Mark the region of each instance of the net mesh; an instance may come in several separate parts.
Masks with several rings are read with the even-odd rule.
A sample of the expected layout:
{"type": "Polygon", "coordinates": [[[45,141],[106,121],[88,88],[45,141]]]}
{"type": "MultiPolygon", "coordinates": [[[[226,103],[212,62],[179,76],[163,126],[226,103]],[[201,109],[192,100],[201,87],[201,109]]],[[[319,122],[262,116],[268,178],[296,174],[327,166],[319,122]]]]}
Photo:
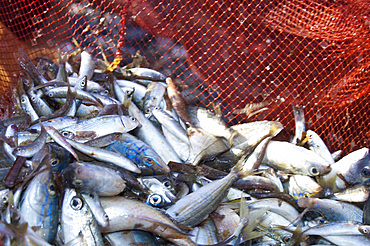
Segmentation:
{"type": "Polygon", "coordinates": [[[286,128],[281,137],[288,138],[294,128],[292,104],[300,104],[304,107],[307,127],[316,130],[326,142],[331,151],[342,149],[348,152],[365,146],[370,147],[369,109],[370,44],[369,40],[370,24],[370,0],[336,1],[265,1],[261,0],[241,1],[224,1],[124,0],[77,0],[73,1],[67,0],[16,0],[0,2],[0,74],[1,114],[4,119],[11,114],[12,89],[16,84],[20,68],[13,55],[22,47],[32,58],[41,57],[56,59],[59,49],[65,52],[75,49],[76,43],[93,53],[96,58],[103,59],[103,53],[110,62],[119,51],[123,54],[123,64],[131,62],[134,54],[138,51],[147,58],[147,65],[173,78],[188,101],[221,113],[229,124],[258,120],[280,120],[286,128]]]}

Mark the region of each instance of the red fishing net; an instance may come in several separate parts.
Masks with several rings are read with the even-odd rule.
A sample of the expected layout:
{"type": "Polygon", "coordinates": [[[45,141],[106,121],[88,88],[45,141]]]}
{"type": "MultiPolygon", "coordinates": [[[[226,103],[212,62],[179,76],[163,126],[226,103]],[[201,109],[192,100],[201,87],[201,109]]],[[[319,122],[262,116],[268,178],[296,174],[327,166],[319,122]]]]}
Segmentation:
{"type": "Polygon", "coordinates": [[[304,105],[307,127],[318,132],[332,150],[343,149],[347,152],[366,146],[370,148],[370,119],[368,115],[370,104],[370,55],[370,0],[330,1],[319,0],[311,1],[265,1],[261,0],[241,1],[225,1],[123,0],[74,0],[16,0],[12,1],[0,1],[0,90],[3,98],[1,108],[3,117],[8,117],[12,93],[11,88],[15,85],[20,68],[13,57],[20,47],[33,57],[56,59],[58,50],[73,51],[76,43],[93,53],[96,58],[103,59],[103,53],[111,62],[119,50],[124,56],[123,64],[130,62],[137,50],[148,59],[148,66],[172,77],[189,101],[222,113],[226,122],[232,124],[257,120],[280,120],[286,129],[282,136],[288,137],[294,128],[293,103],[304,105]],[[262,109],[259,113],[251,114],[258,109],[262,109]]]}

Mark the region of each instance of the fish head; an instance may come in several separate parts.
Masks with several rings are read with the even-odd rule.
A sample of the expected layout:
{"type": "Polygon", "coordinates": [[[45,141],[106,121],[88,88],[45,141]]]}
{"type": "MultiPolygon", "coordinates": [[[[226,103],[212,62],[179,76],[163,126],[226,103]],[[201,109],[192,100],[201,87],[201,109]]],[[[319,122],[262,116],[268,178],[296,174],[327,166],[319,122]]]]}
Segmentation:
{"type": "Polygon", "coordinates": [[[311,164],[307,166],[307,172],[309,176],[321,176],[326,174],[330,172],[331,170],[330,164],[328,163],[323,159],[319,162],[315,162],[309,163],[311,164]]]}

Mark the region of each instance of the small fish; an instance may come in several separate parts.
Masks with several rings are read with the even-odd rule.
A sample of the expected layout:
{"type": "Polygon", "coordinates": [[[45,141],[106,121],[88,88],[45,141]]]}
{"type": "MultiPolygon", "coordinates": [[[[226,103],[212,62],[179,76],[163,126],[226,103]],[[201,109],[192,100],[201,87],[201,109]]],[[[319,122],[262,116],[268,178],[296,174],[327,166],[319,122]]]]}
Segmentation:
{"type": "Polygon", "coordinates": [[[301,144],[305,137],[305,133],[306,129],[305,126],[305,122],[304,111],[302,105],[297,105],[293,103],[292,105],[295,122],[295,135],[291,141],[291,143],[298,145],[301,144]]]}
{"type": "Polygon", "coordinates": [[[107,115],[105,115],[78,122],[77,124],[66,127],[60,130],[62,136],[67,137],[73,140],[80,142],[85,142],[103,136],[113,133],[121,133],[130,131],[134,129],[140,125],[139,121],[135,118],[131,116],[107,115]]]}
{"type": "Polygon", "coordinates": [[[58,221],[58,204],[59,198],[58,191],[54,182],[50,169],[44,169],[32,179],[22,196],[19,207],[23,219],[27,222],[30,227],[33,227],[37,235],[50,243],[52,243],[56,237],[58,221]]]}
{"type": "Polygon", "coordinates": [[[104,244],[102,236],[97,223],[88,205],[85,201],[83,197],[74,190],[75,189],[66,188],[62,205],[61,222],[61,229],[63,240],[67,244],[80,237],[82,242],[77,245],[98,245],[103,246],[104,244]]]}
{"type": "Polygon", "coordinates": [[[178,121],[173,118],[170,114],[163,110],[158,107],[149,108],[152,115],[158,120],[158,122],[175,136],[185,143],[189,143],[189,141],[186,130],[182,127],[178,121]]]}
{"type": "Polygon", "coordinates": [[[356,203],[366,202],[368,200],[370,192],[368,187],[369,186],[360,184],[361,185],[356,185],[343,190],[335,193],[332,195],[327,198],[329,198],[334,200],[347,202],[356,203]]]}
{"type": "Polygon", "coordinates": [[[171,78],[166,78],[167,89],[167,93],[173,107],[177,114],[186,125],[188,127],[192,126],[191,120],[186,109],[187,108],[187,104],[181,93],[178,91],[176,86],[172,80],[171,78]]]}
{"type": "Polygon", "coordinates": [[[95,147],[88,146],[88,145],[71,140],[66,138],[66,142],[74,148],[83,153],[93,158],[101,161],[108,162],[125,169],[135,173],[141,173],[141,171],[131,160],[127,158],[123,155],[119,153],[95,147]]]}
{"type": "Polygon", "coordinates": [[[317,184],[315,180],[310,177],[302,175],[292,175],[289,179],[287,186],[288,193],[295,199],[297,199],[305,197],[319,197],[323,192],[323,191],[322,187],[318,184],[317,184]]]}
{"type": "Polygon", "coordinates": [[[157,179],[154,177],[143,177],[138,180],[143,184],[143,186],[147,187],[149,195],[146,201],[146,203],[155,207],[166,207],[172,204],[176,201],[176,196],[162,183],[157,179]]]}
{"type": "Polygon", "coordinates": [[[300,207],[304,207],[311,211],[317,211],[329,221],[353,221],[361,223],[362,221],[362,210],[356,206],[352,204],[344,202],[336,201],[328,199],[310,198],[301,198],[298,200],[298,204],[300,207]]]}
{"type": "Polygon", "coordinates": [[[49,136],[57,143],[71,153],[76,160],[79,161],[78,155],[75,152],[62,135],[52,126],[45,126],[45,129],[49,136]]]}
{"type": "Polygon", "coordinates": [[[75,162],[68,165],[63,171],[63,175],[67,184],[75,189],[80,192],[89,194],[90,193],[96,193],[101,196],[112,196],[117,195],[123,191],[126,187],[126,182],[123,180],[118,172],[111,168],[98,165],[92,163],[82,162],[75,162]]]}
{"type": "Polygon", "coordinates": [[[87,193],[81,193],[82,196],[89,207],[97,222],[100,227],[104,227],[108,226],[109,222],[109,220],[108,216],[105,212],[101,205],[99,196],[98,195],[96,192],[85,194],[87,193]]]}
{"type": "Polygon", "coordinates": [[[118,152],[133,161],[140,169],[143,175],[156,175],[165,174],[171,172],[167,165],[155,151],[148,145],[139,139],[133,136],[128,133],[122,133],[115,141],[115,142],[107,146],[105,149],[118,152]]]}
{"type": "Polygon", "coordinates": [[[190,118],[192,126],[203,129],[205,131],[215,136],[220,137],[224,137],[228,142],[230,146],[233,144],[233,138],[238,132],[232,128],[229,128],[226,124],[221,118],[216,115],[212,113],[207,109],[202,107],[188,107],[188,114],[190,118]]]}
{"type": "Polygon", "coordinates": [[[21,109],[22,107],[23,112],[27,114],[31,117],[31,121],[33,122],[38,120],[39,118],[39,116],[35,110],[32,106],[32,105],[29,98],[26,94],[22,94],[20,97],[21,109]]]}
{"type": "Polygon", "coordinates": [[[331,170],[328,174],[323,176],[318,179],[318,182],[322,187],[331,189],[333,192],[337,192],[346,188],[351,185],[362,184],[366,185],[370,184],[370,156],[368,148],[362,148],[352,152],[347,155],[335,163],[331,165],[331,170]]]}
{"type": "MultiPolygon", "coordinates": [[[[150,114],[150,108],[153,107],[160,107],[161,103],[165,105],[164,100],[164,95],[166,91],[166,86],[164,83],[152,82],[147,87],[147,89],[144,98],[143,97],[144,103],[143,110],[145,114],[150,114]]],[[[165,109],[167,108],[163,108],[161,109],[165,109]]]]}
{"type": "Polygon", "coordinates": [[[81,62],[79,72],[79,78],[83,78],[85,75],[88,80],[91,80],[95,67],[94,61],[92,56],[89,52],[85,51],[82,51],[81,54],[81,62]]]}
{"type": "Polygon", "coordinates": [[[278,169],[283,170],[297,174],[312,176],[321,176],[327,174],[331,169],[330,164],[325,161],[322,157],[311,151],[304,148],[287,142],[277,141],[270,141],[267,147],[264,158],[262,162],[263,163],[278,169]]]}
{"type": "Polygon", "coordinates": [[[137,118],[141,125],[141,127],[137,129],[136,135],[140,139],[153,148],[154,150],[161,158],[167,165],[170,161],[177,162],[182,162],[173,148],[164,137],[160,131],[153,125],[137,107],[133,102],[130,102],[129,105],[124,105],[128,108],[129,112],[133,117],[137,118]]]}
{"type": "Polygon", "coordinates": [[[47,133],[44,127],[43,129],[43,126],[39,135],[35,140],[28,144],[21,146],[16,147],[13,152],[14,155],[19,156],[27,157],[31,157],[37,153],[45,144],[46,143],[47,133]]]}
{"type": "MultiPolygon", "coordinates": [[[[244,166],[245,162],[243,157],[234,167],[228,175],[221,179],[216,180],[205,185],[179,200],[173,205],[166,210],[166,213],[176,221],[187,226],[195,226],[204,220],[219,204],[223,200],[232,184],[238,179],[246,176],[250,174],[250,168],[244,166]]],[[[252,158],[255,162],[259,162],[261,159],[252,158]]],[[[261,148],[256,151],[264,150],[261,148]]],[[[259,152],[254,154],[259,155],[259,152]]],[[[258,166],[258,163],[254,164],[258,166]]]]}
{"type": "Polygon", "coordinates": [[[134,200],[118,196],[113,197],[101,197],[101,204],[109,218],[109,223],[108,227],[101,228],[101,233],[107,233],[117,231],[138,229],[137,230],[149,231],[154,234],[172,242],[177,245],[182,246],[195,246],[196,244],[191,240],[187,234],[183,232],[166,216],[159,212],[154,208],[147,204],[134,200]]]}
{"type": "Polygon", "coordinates": [[[307,144],[308,144],[310,150],[314,151],[315,153],[319,155],[323,158],[330,164],[334,164],[335,161],[334,160],[330,152],[324,142],[320,137],[318,134],[311,130],[307,130],[306,133],[307,144]]]}

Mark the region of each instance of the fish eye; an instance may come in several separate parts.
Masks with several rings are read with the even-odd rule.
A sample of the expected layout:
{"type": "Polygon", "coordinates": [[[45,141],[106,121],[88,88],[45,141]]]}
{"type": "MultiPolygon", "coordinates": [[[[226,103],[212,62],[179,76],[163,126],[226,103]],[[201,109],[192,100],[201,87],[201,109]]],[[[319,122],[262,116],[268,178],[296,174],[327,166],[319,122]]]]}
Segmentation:
{"type": "Polygon", "coordinates": [[[90,193],[89,196],[90,198],[94,199],[94,194],[90,193]]]}
{"type": "Polygon", "coordinates": [[[104,215],[105,220],[109,221],[109,218],[107,214],[105,212],[104,215]]]}
{"type": "Polygon", "coordinates": [[[56,195],[56,189],[54,184],[52,183],[50,183],[48,189],[48,193],[53,196],[56,195]]]}
{"type": "Polygon", "coordinates": [[[67,131],[63,131],[61,134],[62,136],[68,138],[70,138],[74,135],[72,133],[67,131]]]}
{"type": "Polygon", "coordinates": [[[73,180],[72,184],[75,186],[82,186],[83,185],[83,181],[78,179],[74,179],[76,180],[73,180]]]}
{"type": "Polygon", "coordinates": [[[145,111],[146,114],[150,113],[151,111],[148,107],[145,111]]]}
{"type": "Polygon", "coordinates": [[[150,166],[154,164],[155,163],[153,159],[149,157],[145,157],[144,160],[146,164],[150,166]]]}
{"type": "Polygon", "coordinates": [[[55,166],[59,164],[59,159],[55,158],[54,158],[50,160],[50,164],[53,166],[55,166]]]}
{"type": "Polygon", "coordinates": [[[370,230],[369,230],[368,226],[361,226],[357,229],[363,234],[370,234],[370,230]]]}
{"type": "Polygon", "coordinates": [[[70,205],[72,208],[72,209],[76,210],[80,210],[83,206],[83,200],[79,197],[76,196],[72,198],[70,204],[70,205]]]}
{"type": "Polygon", "coordinates": [[[135,121],[136,121],[136,118],[131,116],[130,119],[130,120],[135,121]]]}
{"type": "Polygon", "coordinates": [[[53,93],[51,92],[49,92],[48,95],[49,97],[53,97],[53,93]]]}
{"type": "Polygon", "coordinates": [[[370,168],[368,167],[366,167],[362,169],[361,174],[363,177],[368,178],[370,177],[370,168]]]}
{"type": "Polygon", "coordinates": [[[154,195],[150,195],[149,199],[149,203],[154,206],[156,206],[160,205],[162,201],[162,197],[161,196],[157,194],[152,194],[154,195]]]}
{"type": "Polygon", "coordinates": [[[309,198],[309,195],[306,191],[303,195],[304,198],[309,198]]]}
{"type": "Polygon", "coordinates": [[[162,109],[158,106],[154,107],[156,110],[159,110],[162,109]]]}
{"type": "Polygon", "coordinates": [[[163,184],[166,188],[171,188],[172,187],[171,182],[167,180],[168,181],[164,181],[163,184]]]}
{"type": "Polygon", "coordinates": [[[2,198],[2,201],[5,205],[8,201],[8,196],[7,195],[2,198]]]}
{"type": "Polygon", "coordinates": [[[21,103],[26,103],[26,101],[25,97],[22,97],[21,99],[21,103]]]}
{"type": "Polygon", "coordinates": [[[326,222],[326,220],[324,219],[320,219],[319,222],[319,224],[325,224],[326,222]]]}
{"type": "Polygon", "coordinates": [[[309,170],[310,173],[314,176],[320,175],[319,174],[319,170],[315,167],[311,167],[309,170]]]}
{"type": "Polygon", "coordinates": [[[34,97],[33,95],[31,98],[32,101],[35,101],[36,99],[35,95],[34,97]]]}

